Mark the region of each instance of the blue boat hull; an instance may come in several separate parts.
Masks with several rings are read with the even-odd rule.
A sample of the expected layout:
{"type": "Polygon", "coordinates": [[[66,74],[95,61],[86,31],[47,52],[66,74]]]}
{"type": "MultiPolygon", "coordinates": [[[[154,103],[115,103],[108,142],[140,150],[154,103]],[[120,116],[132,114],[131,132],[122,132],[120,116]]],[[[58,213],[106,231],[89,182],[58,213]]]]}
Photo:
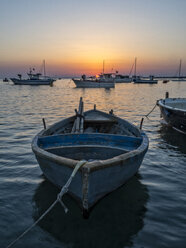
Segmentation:
{"type": "Polygon", "coordinates": [[[41,169],[48,180],[60,188],[64,185],[70,176],[78,160],[85,159],[88,161],[77,173],[70,186],[69,190],[69,194],[73,196],[79,203],[84,212],[88,212],[94,206],[96,202],[109,193],[121,186],[137,172],[141,164],[148,147],[148,138],[143,132],[140,138],[119,135],[99,134],[80,134],[58,135],[42,137],[36,136],[32,144],[32,148],[35,154],[41,169]]]}
{"type": "Polygon", "coordinates": [[[159,100],[158,103],[157,103],[160,109],[161,113],[162,116],[165,121],[165,123],[178,131],[182,133],[186,134],[186,99],[182,98],[168,98],[164,100],[159,100]],[[176,104],[182,104],[180,103],[185,103],[185,108],[180,108],[176,107],[176,104]],[[171,104],[174,104],[172,108],[171,105],[171,104]]]}

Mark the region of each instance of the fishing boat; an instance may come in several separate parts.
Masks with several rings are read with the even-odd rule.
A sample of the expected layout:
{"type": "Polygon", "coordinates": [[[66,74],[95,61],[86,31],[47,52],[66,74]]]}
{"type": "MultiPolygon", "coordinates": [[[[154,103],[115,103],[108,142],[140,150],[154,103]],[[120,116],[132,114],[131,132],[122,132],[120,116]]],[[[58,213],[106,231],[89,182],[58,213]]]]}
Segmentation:
{"type": "Polygon", "coordinates": [[[168,98],[168,93],[167,96],[165,99],[161,99],[157,101],[157,105],[159,106],[161,113],[162,118],[163,116],[164,122],[165,124],[182,133],[186,134],[186,98],[168,98]]]}
{"type": "Polygon", "coordinates": [[[18,78],[11,78],[11,79],[15,85],[49,85],[51,86],[55,80],[55,79],[52,78],[48,76],[46,76],[45,65],[45,60],[43,63],[44,71],[44,75],[41,74],[43,73],[37,73],[35,72],[35,68],[31,69],[30,70],[28,74],[27,72],[28,77],[27,79],[23,79],[21,74],[18,74],[18,78]]]}
{"type": "Polygon", "coordinates": [[[97,110],[95,104],[93,109],[83,112],[84,105],[81,97],[80,102],[79,109],[74,116],[62,120],[41,131],[40,133],[36,135],[32,142],[32,149],[40,166],[46,178],[55,185],[61,188],[68,179],[79,160],[85,160],[86,162],[78,171],[71,184],[68,193],[76,199],[82,210],[84,218],[88,215],[93,206],[102,198],[122,185],[135,174],[138,170],[148,149],[148,139],[146,135],[143,131],[126,120],[120,118],[113,114],[113,110],[107,113],[97,110]]]}
{"type": "Polygon", "coordinates": [[[115,83],[113,77],[112,79],[111,74],[100,74],[99,77],[91,77],[87,78],[86,75],[82,75],[81,79],[72,79],[75,84],[77,88],[113,88],[115,87],[115,83]]]}
{"type": "Polygon", "coordinates": [[[132,78],[130,77],[128,76],[130,75],[126,75],[116,74],[114,79],[115,81],[115,83],[131,83],[132,82],[132,78]]]}

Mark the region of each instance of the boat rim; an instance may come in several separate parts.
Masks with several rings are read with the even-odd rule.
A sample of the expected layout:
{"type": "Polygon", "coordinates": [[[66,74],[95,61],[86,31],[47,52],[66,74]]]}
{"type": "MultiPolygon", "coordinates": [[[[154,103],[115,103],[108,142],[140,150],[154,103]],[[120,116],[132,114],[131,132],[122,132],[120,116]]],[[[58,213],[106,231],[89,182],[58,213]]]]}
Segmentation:
{"type": "Polygon", "coordinates": [[[186,112],[186,108],[185,110],[183,109],[172,107],[166,104],[166,100],[168,101],[169,100],[174,100],[172,101],[180,100],[184,100],[186,103],[186,98],[166,98],[168,99],[161,99],[157,101],[157,105],[158,105],[165,108],[172,110],[183,112],[186,112]]]}
{"type": "MultiPolygon", "coordinates": [[[[118,162],[123,162],[123,160],[125,160],[135,156],[141,153],[146,151],[148,149],[148,145],[149,143],[148,138],[144,131],[139,129],[138,127],[128,121],[116,116],[112,116],[118,118],[125,121],[130,125],[138,130],[141,138],[142,138],[142,141],[138,148],[119,155],[113,157],[105,160],[97,160],[89,162],[89,161],[82,167],[87,169],[93,171],[112,166],[118,164],[118,162]]],[[[47,151],[46,151],[38,146],[38,141],[39,137],[41,137],[43,133],[46,129],[43,129],[33,138],[31,146],[32,146],[32,149],[36,156],[39,156],[46,159],[49,159],[59,164],[64,164],[69,167],[72,168],[76,165],[79,160],[75,160],[73,159],[67,158],[53,154],[47,151]]],[[[58,121],[60,122],[55,123],[48,128],[47,129],[49,129],[54,125],[61,122],[62,120],[58,121]]],[[[97,110],[95,110],[102,113],[107,114],[107,113],[97,110]]],[[[62,119],[69,119],[73,117],[73,116],[62,119]]],[[[85,112],[88,112],[93,110],[89,110],[85,112]]],[[[94,134],[92,133],[85,133],[88,134],[94,134]]],[[[124,135],[122,136],[126,136],[128,135],[124,135]]]]}
{"type": "MultiPolygon", "coordinates": [[[[116,164],[118,164],[118,162],[122,162],[124,160],[128,159],[137,155],[145,151],[148,147],[148,139],[145,133],[143,131],[142,136],[142,142],[139,146],[138,148],[128,152],[122,154],[109,159],[103,160],[97,160],[89,162],[89,161],[84,165],[84,169],[86,166],[89,170],[93,171],[112,166],[116,164]]],[[[43,158],[48,159],[50,159],[50,161],[53,161],[59,164],[63,163],[64,164],[69,167],[74,168],[74,167],[77,163],[80,160],[76,160],[59,156],[46,151],[38,146],[38,141],[39,135],[36,135],[33,140],[32,143],[32,149],[36,155],[38,155],[43,158]]]]}

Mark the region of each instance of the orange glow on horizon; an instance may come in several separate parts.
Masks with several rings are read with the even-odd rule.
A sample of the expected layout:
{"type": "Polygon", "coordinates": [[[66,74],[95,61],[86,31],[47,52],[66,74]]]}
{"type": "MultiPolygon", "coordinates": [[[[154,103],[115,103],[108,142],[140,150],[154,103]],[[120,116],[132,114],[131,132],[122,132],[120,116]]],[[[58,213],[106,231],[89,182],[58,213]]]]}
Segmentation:
{"type": "MultiPolygon", "coordinates": [[[[47,74],[53,76],[79,76],[85,74],[88,76],[93,76],[98,75],[103,72],[103,59],[104,61],[104,73],[114,73],[117,71],[121,74],[129,74],[134,63],[134,57],[127,57],[123,59],[114,57],[116,58],[112,59],[111,55],[109,59],[99,56],[101,58],[91,57],[80,57],[62,58],[57,57],[58,59],[51,58],[47,56],[47,58],[45,58],[47,74]]],[[[167,59],[154,59],[146,57],[137,57],[137,74],[141,75],[146,74],[146,75],[155,74],[165,74],[168,72],[174,74],[178,67],[179,59],[175,60],[167,59]]],[[[43,59],[31,59],[29,60],[25,60],[13,61],[4,63],[0,63],[1,70],[5,70],[12,71],[14,75],[18,73],[26,74],[30,67],[36,68],[36,70],[40,70],[42,65],[43,59]]],[[[184,66],[184,60],[183,62],[183,68],[184,66]]]]}

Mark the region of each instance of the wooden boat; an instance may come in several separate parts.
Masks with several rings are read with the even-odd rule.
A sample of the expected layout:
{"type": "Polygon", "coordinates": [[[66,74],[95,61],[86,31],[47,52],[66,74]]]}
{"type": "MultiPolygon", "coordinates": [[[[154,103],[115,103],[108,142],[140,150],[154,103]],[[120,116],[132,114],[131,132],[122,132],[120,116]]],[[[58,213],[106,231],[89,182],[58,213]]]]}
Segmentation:
{"type": "Polygon", "coordinates": [[[144,132],[129,122],[114,115],[112,110],[109,114],[97,110],[95,106],[94,109],[87,111],[83,113],[83,103],[81,98],[78,112],[77,110],[75,115],[60,121],[45,129],[35,136],[32,142],[32,148],[40,167],[47,179],[60,188],[65,184],[78,161],[83,159],[88,162],[79,169],[70,186],[68,193],[74,197],[79,203],[85,217],[87,216],[90,210],[95,204],[99,200],[122,185],[137,172],[142,162],[144,156],[148,148],[148,138],[144,132]]]}
{"type": "Polygon", "coordinates": [[[165,124],[170,126],[174,129],[182,133],[186,134],[186,98],[170,98],[166,97],[168,98],[158,100],[157,103],[157,104],[159,107],[161,112],[161,116],[162,116],[165,122],[165,124]]]}

